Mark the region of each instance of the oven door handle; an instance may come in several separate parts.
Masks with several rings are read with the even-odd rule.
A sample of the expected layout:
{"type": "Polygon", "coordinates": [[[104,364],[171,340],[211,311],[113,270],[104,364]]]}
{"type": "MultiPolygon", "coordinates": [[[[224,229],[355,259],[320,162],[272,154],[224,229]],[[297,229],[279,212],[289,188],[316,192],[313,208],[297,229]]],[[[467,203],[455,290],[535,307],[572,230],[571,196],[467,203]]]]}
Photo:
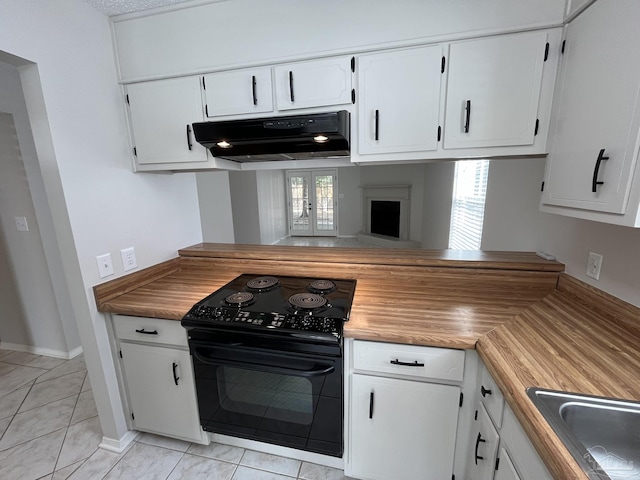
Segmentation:
{"type": "Polygon", "coordinates": [[[316,363],[312,369],[306,370],[301,370],[290,368],[282,367],[260,363],[247,362],[216,357],[215,359],[203,356],[198,352],[199,348],[194,348],[192,353],[195,358],[200,362],[211,365],[217,365],[232,366],[272,373],[305,377],[312,377],[326,375],[335,372],[335,366],[316,363]]]}

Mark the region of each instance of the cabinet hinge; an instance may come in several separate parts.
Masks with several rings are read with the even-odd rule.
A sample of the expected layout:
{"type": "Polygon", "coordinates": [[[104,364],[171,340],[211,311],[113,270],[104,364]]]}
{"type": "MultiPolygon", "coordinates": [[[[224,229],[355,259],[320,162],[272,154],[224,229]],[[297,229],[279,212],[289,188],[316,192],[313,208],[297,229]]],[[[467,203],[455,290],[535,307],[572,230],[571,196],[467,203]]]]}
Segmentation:
{"type": "Polygon", "coordinates": [[[205,78],[203,75],[202,80],[202,85],[204,90],[206,90],[205,78]]]}
{"type": "Polygon", "coordinates": [[[129,106],[130,104],[129,95],[127,94],[125,96],[126,102],[129,106]]]}
{"type": "Polygon", "coordinates": [[[462,407],[463,401],[463,396],[464,396],[462,392],[460,392],[459,405],[459,407],[462,407]]]}
{"type": "Polygon", "coordinates": [[[548,42],[547,41],[545,48],[545,52],[544,59],[545,63],[548,59],[549,52],[549,48],[550,46],[548,42]]]}
{"type": "Polygon", "coordinates": [[[131,415],[132,420],[135,420],[135,417],[133,412],[132,410],[131,415]]]}
{"type": "Polygon", "coordinates": [[[477,421],[478,417],[478,410],[476,410],[474,416],[474,420],[477,421]]]}
{"type": "Polygon", "coordinates": [[[134,156],[138,157],[137,156],[137,151],[136,147],[133,147],[133,152],[134,156]]]}
{"type": "Polygon", "coordinates": [[[441,140],[441,133],[442,131],[441,126],[438,126],[437,133],[437,141],[440,142],[441,140]]]}
{"type": "Polygon", "coordinates": [[[535,137],[538,133],[539,127],[539,119],[536,119],[535,127],[534,131],[534,135],[535,137]]]}
{"type": "Polygon", "coordinates": [[[351,70],[354,74],[355,73],[355,56],[351,58],[351,70]]]}
{"type": "Polygon", "coordinates": [[[351,94],[351,98],[352,104],[355,104],[356,102],[356,93],[355,89],[352,89],[351,94]]]}
{"type": "Polygon", "coordinates": [[[496,458],[495,469],[496,470],[500,469],[499,468],[500,458],[496,458]]]}
{"type": "Polygon", "coordinates": [[[208,106],[206,103],[205,108],[205,114],[208,118],[209,117],[208,110],[208,106]]]}
{"type": "Polygon", "coordinates": [[[541,192],[544,192],[545,182],[543,181],[541,185],[541,192]]]}
{"type": "Polygon", "coordinates": [[[442,56],[441,63],[441,73],[443,74],[445,70],[446,60],[445,56],[442,56]]]}
{"type": "Polygon", "coordinates": [[[119,355],[122,360],[123,357],[122,352],[120,349],[119,354],[119,355]]]}
{"type": "Polygon", "coordinates": [[[561,48],[561,53],[564,54],[565,50],[566,40],[563,40],[561,48]]]}

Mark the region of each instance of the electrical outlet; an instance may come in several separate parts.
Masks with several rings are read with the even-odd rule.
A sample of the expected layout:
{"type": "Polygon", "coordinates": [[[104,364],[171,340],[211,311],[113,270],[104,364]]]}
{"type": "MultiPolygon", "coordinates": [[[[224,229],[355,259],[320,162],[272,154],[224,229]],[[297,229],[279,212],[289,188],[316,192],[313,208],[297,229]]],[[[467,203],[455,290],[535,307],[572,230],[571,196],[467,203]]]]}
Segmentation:
{"type": "Polygon", "coordinates": [[[137,267],[137,262],[134,247],[128,247],[120,250],[124,271],[128,271],[137,267]]]}
{"type": "Polygon", "coordinates": [[[110,253],[100,255],[96,257],[97,263],[98,265],[99,277],[102,278],[112,275],[114,272],[110,253]]]}
{"type": "Polygon", "coordinates": [[[597,280],[599,280],[600,273],[602,265],[603,260],[603,256],[596,253],[590,252],[588,259],[586,275],[597,280]]]}
{"type": "Polygon", "coordinates": [[[18,231],[28,231],[29,229],[26,217],[22,216],[17,216],[16,215],[15,220],[16,227],[18,231]]]}

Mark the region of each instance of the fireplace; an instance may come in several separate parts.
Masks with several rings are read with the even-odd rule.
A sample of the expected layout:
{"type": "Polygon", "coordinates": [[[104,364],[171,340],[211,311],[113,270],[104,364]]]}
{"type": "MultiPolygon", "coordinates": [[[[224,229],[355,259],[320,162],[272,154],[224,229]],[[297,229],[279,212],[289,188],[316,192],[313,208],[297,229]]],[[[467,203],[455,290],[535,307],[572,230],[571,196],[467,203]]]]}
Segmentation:
{"type": "Polygon", "coordinates": [[[419,242],[409,240],[410,230],[410,207],[411,185],[371,185],[361,187],[363,192],[363,232],[357,236],[360,241],[381,246],[401,248],[419,248],[419,242]]]}

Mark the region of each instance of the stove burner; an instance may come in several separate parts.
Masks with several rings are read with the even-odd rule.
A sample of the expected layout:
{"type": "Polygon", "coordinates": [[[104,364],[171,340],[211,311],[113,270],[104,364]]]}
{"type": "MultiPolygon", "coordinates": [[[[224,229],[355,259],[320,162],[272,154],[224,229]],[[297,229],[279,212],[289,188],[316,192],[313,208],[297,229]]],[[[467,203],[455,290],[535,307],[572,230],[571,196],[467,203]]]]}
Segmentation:
{"type": "Polygon", "coordinates": [[[248,281],[246,287],[252,290],[261,292],[266,291],[278,285],[279,283],[278,278],[271,276],[261,276],[248,281]]]}
{"type": "Polygon", "coordinates": [[[312,310],[317,309],[323,307],[327,304],[327,299],[319,295],[312,293],[298,293],[290,296],[288,300],[290,305],[294,307],[301,308],[307,310],[312,310]]]}
{"type": "Polygon", "coordinates": [[[320,280],[315,280],[311,282],[308,286],[309,290],[314,293],[321,294],[327,294],[332,292],[336,289],[336,285],[332,280],[328,280],[318,279],[320,280]]]}
{"type": "Polygon", "coordinates": [[[249,292],[237,292],[227,296],[224,301],[231,306],[240,307],[244,307],[252,304],[256,300],[253,294],[249,292]]]}

